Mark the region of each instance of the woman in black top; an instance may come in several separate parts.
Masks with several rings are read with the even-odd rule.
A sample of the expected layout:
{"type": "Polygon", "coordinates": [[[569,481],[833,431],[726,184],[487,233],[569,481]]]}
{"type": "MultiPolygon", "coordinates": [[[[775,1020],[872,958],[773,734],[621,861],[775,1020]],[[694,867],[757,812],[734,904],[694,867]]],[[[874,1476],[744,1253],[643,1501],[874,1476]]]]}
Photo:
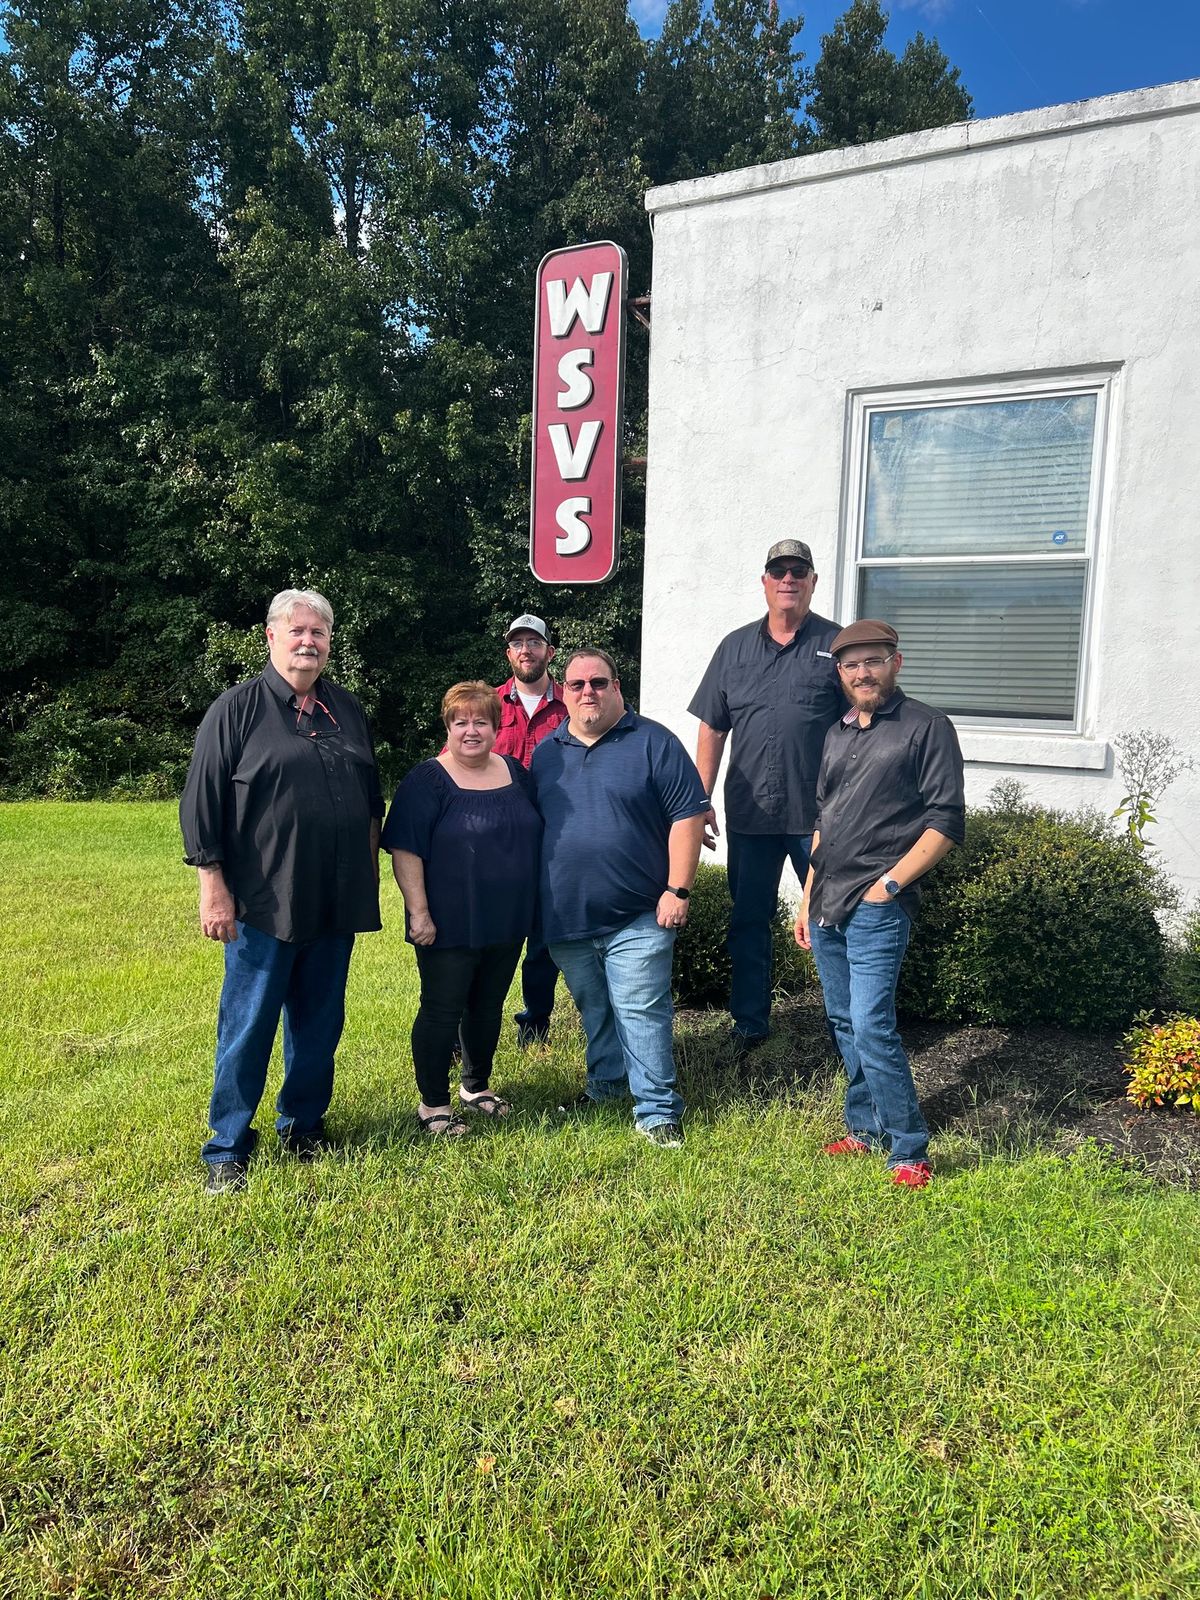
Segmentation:
{"type": "Polygon", "coordinates": [[[517,760],[491,754],[502,712],[497,693],[483,682],[456,683],[445,695],[441,710],[449,738],[442,754],[413,768],[397,789],[382,835],[382,846],[391,852],[395,876],[405,901],[406,937],[414,945],[420,977],[420,1005],[412,1030],[412,1054],[419,1092],[418,1123],[426,1133],[459,1138],[468,1128],[450,1104],[449,1072],[456,1038],[463,1048],[459,1104],[489,1117],[505,1117],[512,1107],[488,1088],[506,995],[524,942],[533,924],[542,822],[530,798],[528,774],[517,760]]]}

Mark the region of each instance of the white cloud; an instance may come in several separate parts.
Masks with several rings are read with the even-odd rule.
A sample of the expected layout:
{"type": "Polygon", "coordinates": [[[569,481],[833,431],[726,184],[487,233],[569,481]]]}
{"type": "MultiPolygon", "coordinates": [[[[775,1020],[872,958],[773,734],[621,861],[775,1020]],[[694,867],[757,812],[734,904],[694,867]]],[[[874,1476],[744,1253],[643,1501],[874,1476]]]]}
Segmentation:
{"type": "Polygon", "coordinates": [[[898,10],[917,10],[923,19],[930,22],[937,22],[947,16],[954,8],[955,0],[894,0],[898,10]]]}

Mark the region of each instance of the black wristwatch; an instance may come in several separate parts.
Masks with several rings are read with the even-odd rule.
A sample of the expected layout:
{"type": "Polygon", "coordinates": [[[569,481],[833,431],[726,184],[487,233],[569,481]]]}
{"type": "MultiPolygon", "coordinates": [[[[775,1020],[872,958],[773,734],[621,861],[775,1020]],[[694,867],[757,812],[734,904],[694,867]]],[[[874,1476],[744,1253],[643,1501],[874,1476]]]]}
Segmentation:
{"type": "Polygon", "coordinates": [[[690,896],[690,891],[686,888],[675,887],[668,885],[665,891],[684,901],[688,900],[690,896]]]}

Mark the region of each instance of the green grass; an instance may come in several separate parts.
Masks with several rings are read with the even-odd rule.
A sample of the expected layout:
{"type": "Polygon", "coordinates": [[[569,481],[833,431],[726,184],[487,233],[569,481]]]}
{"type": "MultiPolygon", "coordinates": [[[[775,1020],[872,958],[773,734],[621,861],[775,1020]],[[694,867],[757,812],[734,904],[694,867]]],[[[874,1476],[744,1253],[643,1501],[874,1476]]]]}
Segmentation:
{"type": "Polygon", "coordinates": [[[716,1018],[680,1034],[684,1087],[692,1103],[687,1149],[672,1155],[635,1142],[624,1114],[564,1126],[552,1108],[581,1082],[581,1042],[562,1014],[547,1056],[502,1055],[496,1075],[520,1114],[454,1148],[416,1141],[408,1037],[416,986],[390,884],[384,933],[359,940],[331,1126],[341,1149],[307,1168],[263,1154],[242,1197],[205,1198],[199,1171],[221,953],[196,930],[193,876],[183,865],[171,806],[0,806],[0,971],[4,972],[0,1123],[0,1595],[263,1597],[713,1597],[1158,1597],[1194,1595],[1200,1580],[1197,1414],[1200,1199],[1117,1170],[1095,1153],[989,1156],[963,1138],[942,1142],[937,1182],[922,1195],[887,1188],[873,1163],[822,1160],[814,1146],[839,1124],[831,1079],[788,1099],[747,1099],[721,1068],[716,1018]]]}

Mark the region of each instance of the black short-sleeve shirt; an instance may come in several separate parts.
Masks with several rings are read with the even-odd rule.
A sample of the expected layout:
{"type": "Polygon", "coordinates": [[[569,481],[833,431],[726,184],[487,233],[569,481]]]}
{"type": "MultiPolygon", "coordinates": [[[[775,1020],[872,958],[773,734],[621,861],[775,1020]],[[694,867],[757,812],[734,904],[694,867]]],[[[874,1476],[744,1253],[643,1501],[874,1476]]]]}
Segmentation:
{"type": "Polygon", "coordinates": [[[716,732],[733,732],[724,795],[726,830],[750,834],[802,834],[812,832],[816,814],[816,782],[826,732],[846,707],[829,645],[840,630],[839,624],[810,612],[791,641],[783,646],[771,638],[766,618],[733,631],[720,643],[688,709],[716,732]]]}
{"type": "Polygon", "coordinates": [[[304,943],[327,934],[377,930],[380,926],[375,852],[371,839],[371,820],[383,816],[383,806],[372,740],[356,697],[322,677],[310,691],[320,704],[310,713],[298,714],[295,693],[269,662],[261,675],[224,692],[209,708],[200,726],[179,809],[187,863],[196,867],[220,864],[241,921],[286,943],[304,943]]]}

